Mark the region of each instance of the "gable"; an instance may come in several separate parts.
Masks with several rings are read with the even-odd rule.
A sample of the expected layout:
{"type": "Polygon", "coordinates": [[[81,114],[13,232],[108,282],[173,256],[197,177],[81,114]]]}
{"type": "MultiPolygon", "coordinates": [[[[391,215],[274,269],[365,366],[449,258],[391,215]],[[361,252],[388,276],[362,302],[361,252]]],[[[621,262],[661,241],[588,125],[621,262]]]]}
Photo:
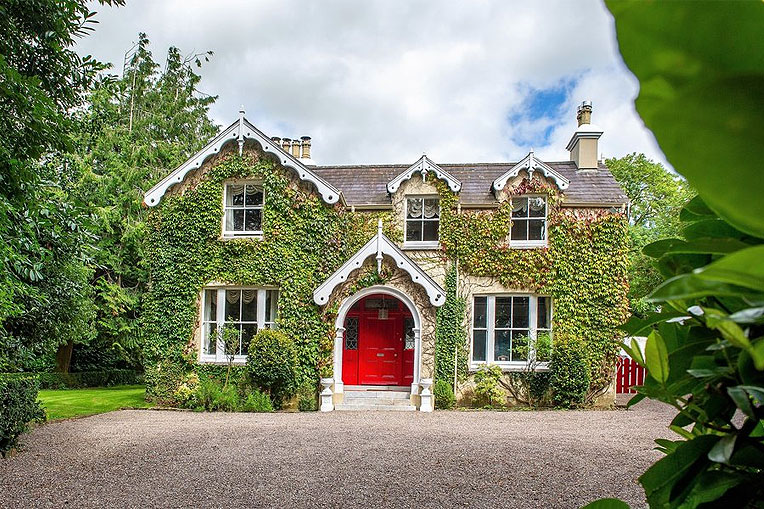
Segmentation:
{"type": "Polygon", "coordinates": [[[262,133],[243,116],[244,111],[240,111],[240,117],[210,141],[207,145],[178,167],[148,191],[144,194],[144,203],[151,208],[158,205],[165,193],[174,185],[181,183],[193,170],[197,170],[210,158],[219,153],[226,144],[237,141],[240,155],[246,140],[256,141],[265,153],[269,153],[276,157],[281,165],[294,171],[300,180],[311,183],[327,204],[335,204],[342,198],[339,190],[282,148],[262,133]]]}
{"type": "Polygon", "coordinates": [[[433,173],[439,179],[444,181],[453,192],[459,192],[461,188],[461,182],[455,178],[439,166],[432,161],[424,154],[420,159],[405,170],[396,176],[387,183],[387,191],[391,194],[395,193],[403,182],[412,178],[415,173],[420,173],[424,181],[428,173],[433,173]]]}

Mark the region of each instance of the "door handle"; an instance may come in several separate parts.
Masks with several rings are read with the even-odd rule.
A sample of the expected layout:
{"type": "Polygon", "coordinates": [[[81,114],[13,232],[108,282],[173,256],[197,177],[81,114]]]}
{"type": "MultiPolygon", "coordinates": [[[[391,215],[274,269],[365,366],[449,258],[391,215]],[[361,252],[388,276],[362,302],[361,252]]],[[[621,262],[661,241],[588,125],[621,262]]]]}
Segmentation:
{"type": "Polygon", "coordinates": [[[379,357],[384,357],[384,353],[377,353],[376,356],[379,357]]]}

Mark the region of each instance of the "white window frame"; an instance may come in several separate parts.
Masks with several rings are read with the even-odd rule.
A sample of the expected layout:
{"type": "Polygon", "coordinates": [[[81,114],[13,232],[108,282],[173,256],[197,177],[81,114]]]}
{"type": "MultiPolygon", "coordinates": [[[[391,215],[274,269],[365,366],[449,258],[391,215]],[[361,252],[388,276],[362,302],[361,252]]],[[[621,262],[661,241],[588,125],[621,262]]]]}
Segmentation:
{"type": "MultiPolygon", "coordinates": [[[[256,324],[258,331],[268,328],[277,329],[276,321],[278,316],[278,302],[280,293],[278,288],[270,287],[225,286],[219,287],[204,287],[201,291],[201,338],[199,359],[201,363],[228,363],[221,333],[225,324],[225,308],[226,290],[257,290],[257,320],[253,322],[248,321],[244,322],[240,321],[236,323],[256,324]],[[207,324],[216,324],[217,335],[216,350],[215,354],[205,354],[205,346],[207,339],[208,329],[207,324]],[[217,306],[215,320],[206,320],[207,298],[207,290],[217,291],[217,306]],[[271,320],[266,322],[266,297],[269,290],[275,293],[271,303],[271,320]]],[[[247,356],[236,354],[233,361],[236,365],[246,363],[247,356]]]]}
{"type": "Polygon", "coordinates": [[[440,197],[436,195],[406,195],[404,198],[404,208],[403,212],[404,220],[404,239],[403,248],[408,249],[440,249],[440,244],[439,238],[440,236],[440,222],[441,216],[440,201],[440,197]],[[420,219],[408,219],[408,202],[410,199],[433,200],[437,200],[438,204],[438,216],[437,220],[438,224],[438,239],[434,241],[407,241],[407,230],[409,221],[430,222],[435,222],[435,220],[422,218],[420,219]]]}
{"type": "Polygon", "coordinates": [[[266,194],[262,182],[250,179],[246,180],[237,180],[228,180],[223,182],[223,206],[222,229],[222,236],[225,238],[262,238],[263,234],[262,226],[264,219],[264,213],[266,194]],[[260,230],[245,231],[227,230],[227,210],[239,209],[245,211],[245,226],[246,224],[246,210],[260,210],[261,218],[260,230]],[[228,185],[253,185],[262,193],[263,197],[262,204],[258,205],[246,205],[246,194],[244,206],[231,206],[227,205],[228,185]]]}
{"type": "MultiPolygon", "coordinates": [[[[514,218],[512,221],[512,226],[510,226],[509,236],[509,247],[516,249],[530,249],[543,247],[547,247],[548,243],[548,215],[549,203],[548,196],[543,194],[526,194],[513,197],[516,198],[543,198],[545,203],[543,220],[544,224],[544,238],[537,240],[512,240],[511,235],[511,230],[515,222],[514,218]]],[[[521,222],[527,225],[528,220],[521,219],[521,222]]],[[[531,219],[543,219],[540,217],[528,218],[531,219]]],[[[509,207],[512,207],[511,202],[509,207]]]]}
{"type": "MultiPolygon", "coordinates": [[[[500,366],[503,371],[522,371],[533,361],[536,349],[532,347],[527,360],[519,361],[494,361],[495,347],[495,298],[514,297],[529,297],[529,334],[531,341],[535,343],[539,331],[544,332],[548,331],[552,336],[553,308],[552,298],[546,295],[515,293],[496,293],[494,294],[476,294],[472,295],[469,342],[469,363],[471,371],[476,371],[481,365],[492,364],[500,366]],[[486,361],[473,361],[473,354],[475,323],[475,298],[486,297],[486,328],[478,327],[477,330],[486,330],[486,361]],[[537,324],[538,312],[538,298],[548,298],[550,308],[549,329],[539,329],[537,324]]],[[[548,361],[540,362],[536,365],[536,371],[545,371],[549,369],[548,361]]]]}

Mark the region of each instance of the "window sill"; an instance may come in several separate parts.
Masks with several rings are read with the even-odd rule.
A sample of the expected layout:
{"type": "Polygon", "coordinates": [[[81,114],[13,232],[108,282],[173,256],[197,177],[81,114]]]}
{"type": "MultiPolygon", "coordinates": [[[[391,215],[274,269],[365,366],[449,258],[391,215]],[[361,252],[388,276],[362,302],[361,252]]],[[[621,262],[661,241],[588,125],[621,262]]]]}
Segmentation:
{"type": "Polygon", "coordinates": [[[236,234],[232,233],[224,232],[220,238],[222,240],[248,239],[263,240],[263,233],[261,232],[257,233],[257,232],[242,234],[236,234]]]}
{"type": "Polygon", "coordinates": [[[425,242],[404,242],[401,249],[408,250],[440,250],[441,248],[439,241],[429,241],[425,242]]]}
{"type": "Polygon", "coordinates": [[[510,239],[509,246],[512,249],[528,249],[545,248],[549,245],[546,240],[540,241],[511,241],[510,239]]]}
{"type": "MultiPolygon", "coordinates": [[[[523,372],[528,370],[528,365],[524,362],[496,362],[492,363],[480,362],[471,362],[469,368],[469,372],[472,373],[476,372],[482,365],[495,365],[500,367],[504,373],[517,372],[523,372]]],[[[534,371],[537,372],[544,372],[549,371],[549,362],[539,362],[534,371]]]]}
{"type": "MultiPolygon", "coordinates": [[[[202,354],[199,359],[199,364],[228,366],[228,360],[220,360],[215,356],[202,354]]],[[[246,363],[247,355],[238,355],[234,357],[232,365],[239,366],[244,366],[246,363]]]]}

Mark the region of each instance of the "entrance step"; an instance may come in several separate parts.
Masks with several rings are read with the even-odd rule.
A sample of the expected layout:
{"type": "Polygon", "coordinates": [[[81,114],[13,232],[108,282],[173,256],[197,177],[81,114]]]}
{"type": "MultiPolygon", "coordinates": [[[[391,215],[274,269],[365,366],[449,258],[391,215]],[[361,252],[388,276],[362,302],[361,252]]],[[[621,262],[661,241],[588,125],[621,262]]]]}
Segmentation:
{"type": "Polygon", "coordinates": [[[416,407],[411,404],[409,392],[403,391],[381,390],[346,390],[344,394],[344,402],[335,406],[335,410],[366,411],[364,410],[385,411],[415,411],[416,407]]]}

